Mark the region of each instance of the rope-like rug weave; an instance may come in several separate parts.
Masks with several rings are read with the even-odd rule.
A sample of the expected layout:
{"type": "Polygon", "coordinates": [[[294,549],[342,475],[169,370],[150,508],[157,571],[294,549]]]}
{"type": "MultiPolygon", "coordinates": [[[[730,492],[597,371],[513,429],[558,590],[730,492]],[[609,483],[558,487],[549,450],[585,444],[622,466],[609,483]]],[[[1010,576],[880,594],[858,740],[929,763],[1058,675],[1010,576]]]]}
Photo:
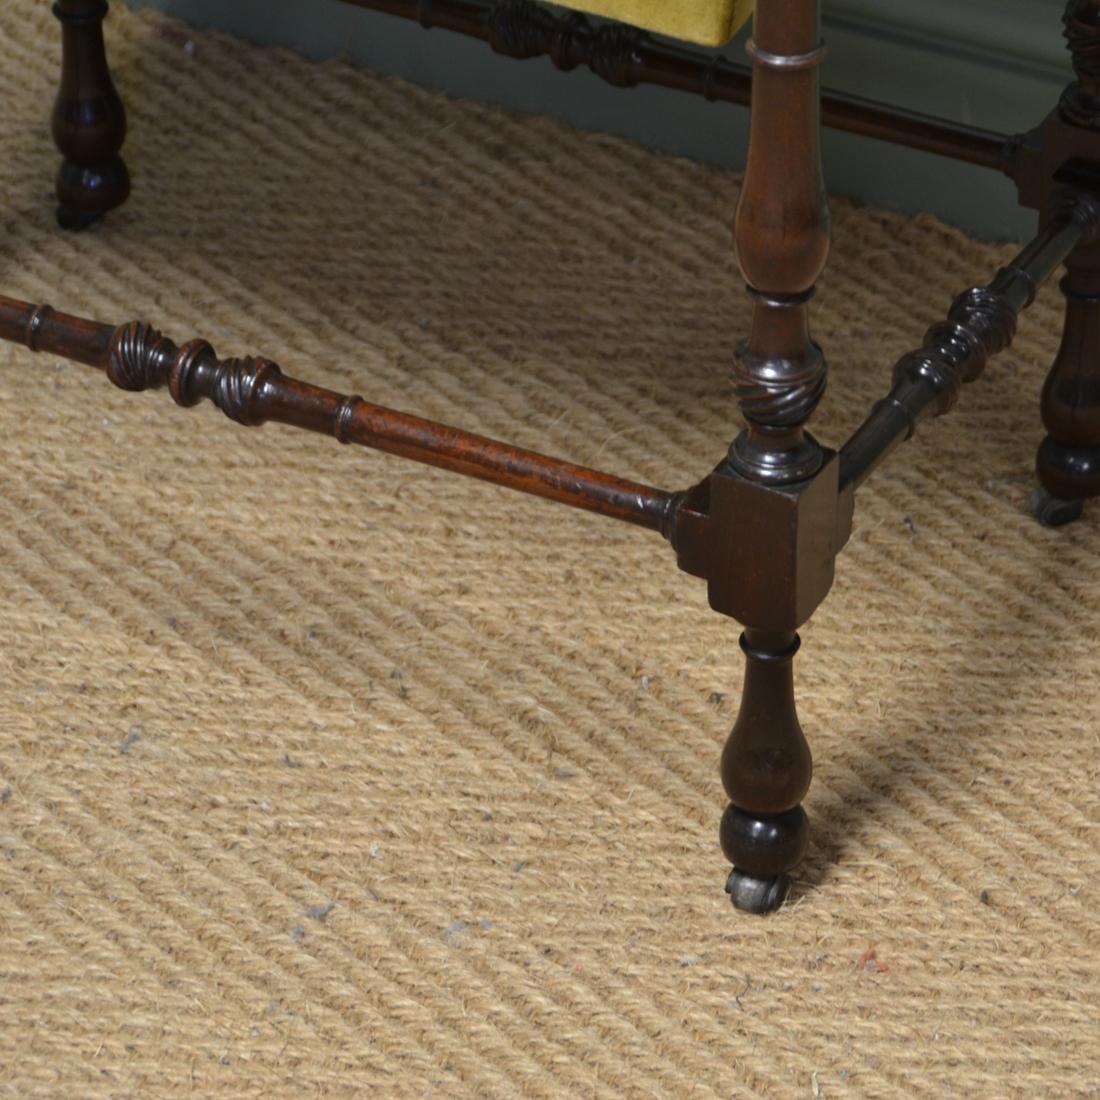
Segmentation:
{"type": "MultiPolygon", "coordinates": [[[[124,395],[94,371],[4,346],[0,376],[0,1093],[16,1097],[297,1096],[832,1098],[1080,1098],[1100,1095],[1100,693],[1100,509],[1067,530],[1041,530],[1027,512],[1041,381],[1056,348],[1061,302],[1051,286],[952,417],[922,431],[864,488],[834,593],[806,630],[796,666],[801,712],[818,768],[808,801],[814,843],[787,908],[765,920],[736,915],[722,891],[717,762],[740,692],[739,628],[707,610],[703,583],[681,574],[659,536],[286,428],[239,429],[210,407],[182,411],[164,394],[124,395]]],[[[179,340],[206,335],[223,355],[261,353],[321,384],[666,487],[685,487],[712,467],[738,426],[727,370],[749,315],[728,240],[736,176],[330,64],[317,65],[116,6],[107,25],[116,78],[130,106],[131,203],[83,236],[55,229],[50,192],[56,161],[46,126],[56,75],[56,28],[47,4],[27,0],[0,13],[2,289],[111,322],[145,317],[179,340]]],[[[1012,250],[978,243],[928,217],[907,218],[834,201],[834,251],[815,303],[815,334],[832,358],[831,388],[813,430],[838,445],[888,386],[890,368],[964,287],[985,281],[1012,250]]]]}

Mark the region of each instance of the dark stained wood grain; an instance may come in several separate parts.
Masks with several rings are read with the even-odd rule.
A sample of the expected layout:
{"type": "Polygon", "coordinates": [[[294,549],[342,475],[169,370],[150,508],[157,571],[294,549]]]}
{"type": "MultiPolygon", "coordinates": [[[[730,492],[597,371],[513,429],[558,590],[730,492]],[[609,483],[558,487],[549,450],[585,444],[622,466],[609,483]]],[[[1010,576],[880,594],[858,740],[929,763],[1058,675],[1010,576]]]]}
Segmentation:
{"type": "MultiPolygon", "coordinates": [[[[949,412],[961,391],[1013,337],[1017,316],[1033,299],[1036,287],[1066,261],[1066,321],[1062,344],[1043,392],[1042,415],[1048,434],[1039,451],[1040,515],[1050,522],[1078,514],[1083,499],[1100,491],[1100,0],[1067,0],[1064,22],[1076,78],[1042,125],[1015,139],[820,91],[820,0],[758,0],[748,67],[655,40],[641,31],[520,0],[345,0],[352,3],[481,39],[499,54],[516,58],[548,57],[561,71],[584,67],[616,87],[650,83],[752,107],[748,162],[734,226],[738,260],[754,305],[750,331],[734,355],[733,389],[746,425],[711,473],[683,493],[656,489],[296,380],[263,357],[220,358],[203,339],[177,345],[146,322],[106,325],[13,299],[0,298],[0,337],[97,367],[123,391],[166,388],[180,407],[208,400],[241,426],[279,422],[429,464],[659,531],[673,543],[681,569],[706,580],[710,606],[741,623],[746,676],[738,716],[722,754],[721,777],[729,801],[718,834],[732,868],[726,887],[738,908],[762,914],[780,906],[809,837],[801,802],[811,784],[812,758],[795,706],[793,667],[801,627],[825,598],[833,582],[835,557],[850,535],[857,487],[923,420],[949,412]],[[826,389],[826,358],[810,334],[811,299],[829,251],[829,229],[819,150],[820,123],[1002,170],[1015,179],[1022,203],[1039,211],[1042,231],[990,284],[963,292],[915,350],[895,365],[892,389],[838,454],[818,444],[805,428],[826,389]]],[[[108,69],[101,25],[108,6],[100,0],[56,0],[62,31],[62,73],[52,130],[64,160],[57,182],[62,225],[79,228],[126,199],[130,180],[120,156],[126,117],[108,69]]]]}
{"type": "Polygon", "coordinates": [[[840,490],[843,495],[852,493],[899,443],[912,437],[920,423],[945,414],[953,408],[963,385],[979,379],[989,359],[1012,342],[1019,313],[1033,302],[1036,291],[1083,241],[1091,239],[1100,220],[1100,201],[1085,192],[1066,191],[1051,221],[986,287],[974,287],[955,298],[945,321],[928,328],[921,347],[901,358],[894,368],[894,385],[841,450],[840,490]]]}
{"type": "MultiPolygon", "coordinates": [[[[1036,454],[1036,469],[1040,485],[1032,503],[1037,517],[1043,524],[1056,527],[1079,517],[1085,500],[1100,496],[1100,242],[1090,240],[1082,242],[1067,259],[1067,274],[1060,285],[1066,301],[1062,341],[1042,391],[1040,409],[1047,433],[1036,454]]],[[[1082,163],[1096,171],[1096,152],[1100,137],[1100,0],[1068,0],[1063,21],[1076,79],[1064,91],[1057,109],[1036,143],[1041,170],[1060,160],[1074,165],[1079,173],[1082,163]]],[[[1049,188],[1041,195],[1049,202],[1049,188]]]]}
{"type": "Polygon", "coordinates": [[[1036,464],[1039,481],[1049,498],[1036,500],[1040,521],[1056,526],[1080,513],[1079,502],[1100,496],[1100,269],[1086,251],[1080,258],[1070,257],[1067,275],[1060,284],[1067,304],[1062,340],[1041,394],[1041,417],[1048,434],[1039,447],[1036,464]],[[1068,502],[1062,508],[1055,502],[1068,502]]]}
{"type": "Polygon", "coordinates": [[[729,458],[733,469],[750,479],[780,484],[804,481],[823,465],[822,450],[802,428],[825,393],[826,363],[820,348],[809,338],[809,301],[829,251],[829,219],[820,155],[818,67],[824,56],[817,5],[811,0],[772,0],[757,10],[750,50],[754,59],[753,97],[747,165],[735,217],[734,232],[738,263],[754,301],[749,337],[736,349],[733,382],[747,425],[731,447],[729,458]]]}
{"type": "Polygon", "coordinates": [[[749,48],[754,64],[748,160],[734,222],[737,259],[753,302],[751,329],[734,356],[733,388],[747,425],[731,445],[726,461],[709,477],[707,525],[675,532],[677,549],[701,562],[711,606],[746,625],[741,644],[746,656],[745,683],[738,715],[722,756],[722,779],[731,801],[721,821],[720,842],[733,867],[726,887],[736,907],[762,913],[781,905],[788,888],[788,873],[801,858],[807,842],[806,818],[799,805],[813,775],[810,753],[796,716],[791,665],[800,641],[795,630],[825,596],[833,580],[837,463],[803,428],[825,391],[826,358],[809,334],[809,303],[829,252],[829,218],[821,167],[818,68],[823,57],[819,0],[770,0],[757,6],[749,48]]]}
{"type": "Polygon", "coordinates": [[[126,118],[123,104],[114,86],[107,63],[102,25],[109,6],[102,0],[57,0],[52,9],[62,25],[62,61],[60,85],[52,116],[52,134],[63,159],[57,178],[58,219],[63,228],[80,229],[125,201],[130,191],[129,173],[119,154],[126,135],[126,118]]]}
{"type": "Polygon", "coordinates": [[[167,387],[177,404],[187,407],[208,399],[238,424],[255,427],[271,420],[330,435],[344,443],[353,443],[408,458],[657,531],[666,531],[678,495],[520,448],[293,379],[270,360],[256,357],[219,359],[208,342],[197,340],[178,346],[147,323],[133,322],[116,327],[97,323],[13,299],[0,297],[0,338],[26,344],[31,350],[52,352],[103,370],[115,385],[130,392],[167,387]]]}

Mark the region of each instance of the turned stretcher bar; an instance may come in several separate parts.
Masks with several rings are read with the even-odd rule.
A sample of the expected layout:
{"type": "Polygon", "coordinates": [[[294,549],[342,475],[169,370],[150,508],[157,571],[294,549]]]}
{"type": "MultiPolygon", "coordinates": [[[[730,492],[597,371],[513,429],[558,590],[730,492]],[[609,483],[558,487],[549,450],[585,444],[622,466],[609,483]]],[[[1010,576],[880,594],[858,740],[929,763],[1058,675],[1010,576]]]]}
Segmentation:
{"type": "Polygon", "coordinates": [[[1032,303],[1039,287],[1059,268],[1071,251],[1092,233],[1100,219],[1100,203],[1087,192],[1067,192],[1052,218],[1032,241],[983,288],[972,288],[953,300],[946,322],[929,327],[921,348],[901,358],[894,369],[894,386],[840,450],[840,493],[852,493],[899,443],[912,437],[921,421],[948,413],[957,400],[962,384],[973,382],[981,375],[989,358],[1009,346],[1014,336],[1017,316],[1032,303]]]}
{"type": "MultiPolygon", "coordinates": [[[[276,421],[432,465],[661,532],[671,539],[683,493],[660,489],[527,450],[290,378],[272,361],[257,357],[219,359],[208,342],[196,339],[180,347],[143,321],[113,326],[55,311],[52,307],[0,296],[0,338],[102,369],[113,384],[129,392],[167,387],[175,401],[186,408],[208,398],[232,420],[249,427],[276,421]]],[[[1100,221],[1100,202],[1083,193],[1068,193],[1049,223],[986,287],[969,290],[955,299],[946,322],[930,327],[921,348],[898,360],[893,388],[840,451],[840,493],[843,501],[841,543],[849,536],[854,491],[873,469],[927,417],[942,415],[953,407],[962,384],[977,379],[990,356],[1010,345],[1017,315],[1033,301],[1036,290],[1100,221]]]]}
{"type": "Polygon", "coordinates": [[[273,361],[257,358],[219,360],[206,341],[193,341],[180,348],[145,323],[134,322],[116,327],[0,296],[0,338],[26,344],[31,350],[47,352],[103,370],[115,385],[130,391],[167,387],[178,404],[188,407],[208,398],[231,419],[251,427],[274,421],[334,436],[342,443],[354,443],[471,476],[659,531],[670,516],[675,494],[516,447],[446,425],[387,408],[287,377],[273,361]]]}

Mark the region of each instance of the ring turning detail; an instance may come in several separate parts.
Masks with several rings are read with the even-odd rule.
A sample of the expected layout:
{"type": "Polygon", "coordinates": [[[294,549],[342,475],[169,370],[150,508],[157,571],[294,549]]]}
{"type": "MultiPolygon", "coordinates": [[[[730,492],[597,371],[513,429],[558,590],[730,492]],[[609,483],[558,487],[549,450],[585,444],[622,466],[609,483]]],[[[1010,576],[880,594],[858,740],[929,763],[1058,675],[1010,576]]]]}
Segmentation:
{"type": "MultiPolygon", "coordinates": [[[[731,869],[725,887],[737,909],[764,914],[781,906],[811,839],[804,805],[812,779],[812,755],[796,706],[794,667],[802,628],[831,591],[838,556],[853,530],[858,489],[928,419],[947,414],[982,375],[989,358],[1008,347],[1036,289],[1065,265],[1063,340],[1042,391],[1035,513],[1047,525],[1070,522],[1100,486],[1100,0],[1067,0],[1063,23],[1076,77],[1044,120],[1028,133],[1007,137],[819,91],[820,0],[757,0],[749,68],[654,41],[641,31],[550,11],[525,0],[347,0],[485,41],[496,52],[516,58],[548,56],[563,72],[582,66],[620,88],[648,82],[728,103],[752,103],[747,163],[733,223],[737,259],[753,307],[748,333],[730,341],[729,364],[742,427],[716,443],[714,466],[686,489],[662,489],[520,448],[299,380],[262,356],[220,358],[206,339],[176,343],[145,321],[106,324],[0,296],[0,338],[97,368],[123,392],[166,389],[181,408],[208,400],[239,426],[279,423],[446,469],[655,531],[669,541],[681,571],[705,581],[710,608],[740,624],[745,678],[738,713],[721,755],[720,776],[728,800],[717,834],[731,869]],[[827,356],[811,333],[811,302],[830,250],[830,225],[820,157],[821,122],[1006,172],[1041,224],[1035,238],[985,284],[962,291],[927,329],[919,346],[895,361],[888,391],[838,451],[819,442],[807,427],[829,384],[827,356]]],[[[79,230],[125,201],[131,181],[121,156],[126,116],[106,63],[103,0],[56,0],[62,35],[62,73],[51,128],[63,162],[56,182],[60,225],[79,230]]]]}
{"type": "Polygon", "coordinates": [[[824,43],[807,52],[799,54],[782,54],[770,52],[760,47],[752,37],[746,41],[746,51],[756,64],[782,71],[794,71],[817,66],[823,62],[828,49],[824,43]]]}

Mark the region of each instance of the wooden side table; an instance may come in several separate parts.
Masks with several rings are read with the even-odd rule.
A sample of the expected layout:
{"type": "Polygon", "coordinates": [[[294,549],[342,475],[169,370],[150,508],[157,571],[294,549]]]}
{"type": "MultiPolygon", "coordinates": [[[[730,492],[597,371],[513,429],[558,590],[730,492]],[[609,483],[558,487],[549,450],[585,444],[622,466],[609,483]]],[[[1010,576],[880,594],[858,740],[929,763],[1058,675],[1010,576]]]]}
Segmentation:
{"type": "MultiPolygon", "coordinates": [[[[819,91],[818,66],[823,56],[819,0],[757,0],[749,68],[655,42],[640,31],[616,25],[594,25],[578,13],[553,14],[523,0],[350,0],[361,5],[483,39],[497,52],[520,58],[549,55],[561,70],[583,65],[620,87],[646,81],[731,102],[752,102],[748,162],[735,220],[736,254],[754,306],[750,332],[736,347],[733,384],[745,425],[698,483],[675,491],[638,484],[297,381],[266,358],[220,358],[205,340],[176,344],[146,323],[103,324],[0,296],[0,337],[97,367],[117,386],[132,391],[165,387],[182,407],[208,399],[243,426],[275,420],[439,466],[658,531],[672,544],[680,568],[705,580],[712,608],[741,622],[746,669],[739,714],[722,756],[721,775],[729,802],[719,828],[722,848],[733,867],[726,886],[736,907],[760,914],[778,907],[807,844],[807,819],[800,805],[811,780],[811,756],[796,713],[792,670],[801,628],[830,591],[836,558],[851,533],[857,490],[884,458],[928,419],[948,412],[993,355],[1007,347],[1038,286],[1065,263],[1066,318],[1063,342],[1042,394],[1041,415],[1048,434],[1038,450],[1038,520],[1055,526],[1080,516],[1083,501],[1100,491],[1100,0],[1068,0],[1064,20],[1076,78],[1041,125],[1017,137],[1006,137],[819,91]],[[918,347],[894,365],[892,386],[839,451],[821,445],[805,428],[827,385],[826,357],[810,335],[809,306],[829,248],[829,223],[819,155],[820,121],[1003,171],[1015,180],[1022,203],[1038,212],[1041,227],[1033,241],[986,285],[963,291],[918,347]]],[[[126,115],[109,73],[103,39],[104,0],[56,0],[63,41],[62,83],[53,116],[53,135],[63,157],[57,181],[59,223],[78,230],[125,201],[131,181],[121,157],[126,115]]]]}

